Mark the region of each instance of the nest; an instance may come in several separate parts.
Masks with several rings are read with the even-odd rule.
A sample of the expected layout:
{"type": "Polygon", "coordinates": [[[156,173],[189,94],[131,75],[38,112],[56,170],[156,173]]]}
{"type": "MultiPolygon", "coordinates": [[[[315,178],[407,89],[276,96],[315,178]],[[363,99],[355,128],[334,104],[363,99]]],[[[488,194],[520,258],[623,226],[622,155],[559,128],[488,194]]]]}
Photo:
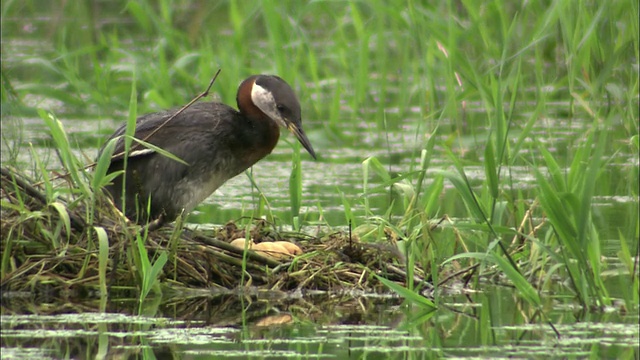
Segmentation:
{"type": "MultiPolygon", "coordinates": [[[[45,195],[45,189],[13,169],[1,168],[2,184],[1,189],[2,207],[1,226],[2,276],[0,286],[3,291],[21,292],[26,291],[41,297],[68,297],[96,295],[99,289],[99,276],[100,260],[97,237],[100,230],[108,236],[108,258],[106,269],[109,293],[138,291],[142,282],[139,263],[134,259],[140,250],[137,246],[138,237],[145,236],[144,248],[151,263],[165,252],[168,259],[159,275],[160,283],[165,290],[205,289],[210,292],[228,293],[234,289],[250,287],[257,290],[298,291],[351,291],[355,289],[367,292],[387,291],[374,274],[401,284],[406,280],[402,256],[393,244],[376,244],[364,243],[344,232],[308,234],[278,231],[264,220],[253,220],[249,226],[239,226],[233,222],[211,230],[196,230],[173,224],[151,231],[130,223],[116,210],[106,197],[99,195],[90,200],[82,196],[66,200],[59,197],[53,201],[45,195]],[[255,243],[278,241],[288,241],[301,247],[303,254],[282,259],[275,259],[250,250],[234,247],[229,242],[239,238],[250,239],[255,243]]],[[[424,282],[424,272],[420,269],[414,269],[414,282],[424,282]]]]}

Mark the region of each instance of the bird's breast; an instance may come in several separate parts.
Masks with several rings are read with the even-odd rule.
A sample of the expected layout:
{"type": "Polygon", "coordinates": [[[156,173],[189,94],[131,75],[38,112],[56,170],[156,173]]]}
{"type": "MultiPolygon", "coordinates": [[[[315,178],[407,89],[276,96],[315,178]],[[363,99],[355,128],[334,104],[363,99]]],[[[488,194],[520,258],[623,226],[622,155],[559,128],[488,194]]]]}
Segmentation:
{"type": "Polygon", "coordinates": [[[179,189],[174,193],[181,194],[181,198],[176,200],[177,203],[183,204],[184,211],[188,213],[201,203],[227,181],[231,177],[218,173],[213,173],[207,178],[195,178],[197,179],[187,178],[183,179],[177,186],[179,189]]]}

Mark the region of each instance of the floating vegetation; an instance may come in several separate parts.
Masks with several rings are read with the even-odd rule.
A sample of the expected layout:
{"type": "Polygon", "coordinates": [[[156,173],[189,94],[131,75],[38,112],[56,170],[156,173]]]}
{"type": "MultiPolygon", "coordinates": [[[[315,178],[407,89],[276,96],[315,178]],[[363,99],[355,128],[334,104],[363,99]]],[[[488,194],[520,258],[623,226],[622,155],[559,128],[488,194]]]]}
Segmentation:
{"type": "MultiPolygon", "coordinates": [[[[233,222],[212,230],[202,231],[182,227],[179,222],[152,231],[128,222],[100,193],[85,195],[70,190],[68,198],[58,197],[53,203],[47,196],[44,183],[38,184],[15,169],[2,168],[2,237],[3,268],[2,289],[17,292],[27,291],[58,296],[80,296],[95,295],[102,285],[110,289],[134,289],[144,282],[145,273],[151,270],[142,263],[141,257],[146,257],[151,265],[163,256],[167,259],[157,277],[162,285],[175,289],[195,288],[230,289],[243,285],[275,291],[360,289],[369,292],[381,292],[385,287],[373,274],[403,284],[406,277],[401,254],[391,245],[361,243],[357,237],[341,232],[312,235],[293,232],[277,232],[271,224],[259,219],[247,228],[240,228],[233,222]],[[279,253],[275,256],[263,247],[267,245],[282,247],[283,242],[289,245],[293,253],[279,253]],[[251,239],[255,251],[238,246],[238,239],[251,239]],[[108,239],[108,245],[101,244],[101,237],[108,239]],[[138,247],[139,241],[144,243],[143,249],[138,247]]],[[[416,267],[412,272],[419,283],[425,279],[425,272],[416,267]]]]}

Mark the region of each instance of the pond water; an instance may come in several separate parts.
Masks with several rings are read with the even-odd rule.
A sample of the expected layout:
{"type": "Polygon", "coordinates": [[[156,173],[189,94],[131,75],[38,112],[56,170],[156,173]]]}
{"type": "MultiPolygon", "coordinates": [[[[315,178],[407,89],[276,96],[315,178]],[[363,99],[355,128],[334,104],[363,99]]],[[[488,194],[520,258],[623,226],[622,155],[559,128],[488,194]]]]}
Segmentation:
{"type": "MultiPolygon", "coordinates": [[[[63,304],[41,303],[28,294],[23,298],[3,294],[1,322],[2,358],[178,358],[189,359],[222,358],[416,359],[431,358],[639,358],[638,308],[618,305],[603,309],[577,309],[568,286],[557,286],[545,300],[546,321],[517,295],[513,288],[482,284],[479,291],[450,290],[453,295],[439,297],[439,309],[429,314],[390,295],[321,293],[277,300],[246,297],[225,298],[199,295],[180,299],[147,299],[142,316],[136,316],[135,300],[112,299],[105,315],[90,298],[63,304]]],[[[425,108],[442,104],[424,104],[422,91],[407,97],[406,88],[419,87],[418,79],[401,75],[384,78],[385,94],[382,100],[377,88],[368,89],[358,108],[353,105],[358,94],[356,79],[295,80],[295,86],[303,106],[303,125],[318,155],[317,162],[302,151],[302,230],[312,233],[319,228],[345,229],[348,225],[344,202],[350,203],[357,227],[371,217],[387,214],[392,219],[403,215],[402,196],[391,188],[364,195],[363,161],[375,156],[393,176],[414,171],[420,164],[420,154],[437,125],[436,141],[425,182],[431,186],[435,172],[454,169],[447,152],[452,149],[465,166],[465,173],[476,190],[486,181],[483,160],[486,139],[491,129],[485,104],[478,100],[466,102],[459,119],[438,118],[425,108]]],[[[42,69],[42,58],[60,64],[62,44],[71,45],[65,52],[86,51],[64,37],[74,19],[44,2],[32,1],[29,9],[3,14],[2,65],[14,89],[21,93],[25,110],[8,101],[3,84],[2,137],[2,163],[16,162],[25,168],[34,168],[33,151],[54,171],[59,164],[42,121],[32,109],[43,108],[56,113],[76,147],[77,154],[90,163],[104,140],[126,119],[130,89],[107,89],[116,95],[100,104],[91,89],[74,88],[78,93],[69,94],[70,104],[60,92],[70,91],[60,77],[42,69]]],[[[508,190],[524,194],[524,198],[533,203],[537,184],[533,169],[543,160],[533,141],[543,141],[567,173],[572,160],[572,149],[581,143],[594,122],[586,109],[574,105],[565,83],[546,87],[548,100],[543,116],[536,120],[521,152],[531,155],[502,168],[509,178],[508,190]]],[[[635,232],[625,228],[638,213],[638,198],[625,191],[637,181],[638,154],[632,151],[623,121],[608,128],[607,187],[599,189],[593,202],[594,220],[603,243],[602,261],[615,270],[620,264],[616,257],[621,237],[635,232]]],[[[283,229],[292,223],[289,187],[292,147],[298,145],[292,135],[284,133],[276,150],[249,171],[268,202],[268,211],[283,229]]],[[[229,181],[190,215],[190,223],[206,227],[256,215],[259,193],[245,173],[229,181]]],[[[201,75],[201,82],[177,86],[178,100],[168,104],[139,80],[139,113],[185,104],[205,87],[212,72],[201,75]]],[[[94,20],[107,37],[112,28],[135,29],[136,17],[107,1],[79,2],[88,6],[102,4],[94,20]]],[[[462,222],[468,211],[453,185],[445,181],[435,219],[445,215],[462,222]]],[[[537,105],[538,89],[523,89],[514,119],[513,138],[517,138],[537,105]]],[[[248,69],[238,74],[223,67],[222,80],[214,85],[215,97],[234,106],[235,86],[248,69]]],[[[211,15],[224,44],[232,43],[234,30],[227,16],[211,15]]],[[[130,36],[124,50],[133,51],[160,46],[156,38],[130,36]]],[[[194,6],[179,1],[177,26],[188,30],[194,6]]],[[[317,21],[306,42],[320,48],[332,40],[322,35],[322,21],[317,21]]],[[[615,298],[629,291],[616,285],[625,273],[612,271],[607,278],[615,298]]],[[[67,79],[92,75],[102,58],[78,66],[86,72],[62,76],[67,79]]],[[[253,71],[274,72],[274,65],[261,66],[259,55],[246,66],[253,71]]],[[[269,39],[256,35],[248,49],[268,48],[269,39]]],[[[381,178],[372,174],[366,179],[370,189],[384,183],[381,178]]],[[[435,86],[434,98],[446,97],[446,86],[435,86]]],[[[221,1],[215,8],[227,15],[229,3],[221,1]]],[[[630,241],[632,254],[637,252],[638,242],[630,241]]],[[[384,34],[390,38],[379,40],[394,43],[393,33],[384,34]]],[[[132,65],[123,61],[116,64],[124,69],[132,65]]],[[[638,103],[637,92],[631,98],[638,103]]]]}
{"type": "Polygon", "coordinates": [[[4,300],[2,323],[3,358],[103,358],[129,358],[137,356],[160,359],[257,358],[279,359],[284,358],[356,359],[455,358],[632,358],[639,345],[638,317],[613,308],[595,312],[586,312],[573,306],[570,298],[557,297],[549,303],[547,313],[554,325],[528,323],[537,313],[517,298],[509,288],[487,286],[484,292],[444,296],[440,309],[429,314],[402,304],[402,300],[394,297],[376,295],[330,294],[311,294],[297,299],[263,300],[246,297],[194,297],[187,301],[162,302],[158,299],[148,299],[142,316],[127,315],[127,309],[136,301],[113,301],[108,314],[89,312],[96,304],[87,302],[61,307],[40,305],[37,315],[21,315],[21,299],[4,300]]]}

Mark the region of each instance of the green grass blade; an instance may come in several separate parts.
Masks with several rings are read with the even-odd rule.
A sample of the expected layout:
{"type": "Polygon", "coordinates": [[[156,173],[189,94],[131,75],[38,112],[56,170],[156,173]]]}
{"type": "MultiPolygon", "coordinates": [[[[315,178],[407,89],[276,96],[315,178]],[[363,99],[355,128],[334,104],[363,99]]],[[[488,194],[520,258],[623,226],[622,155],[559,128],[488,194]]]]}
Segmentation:
{"type": "Polygon", "coordinates": [[[387,279],[374,274],[377,279],[390,289],[408,301],[419,306],[423,308],[428,309],[436,310],[437,307],[435,305],[431,300],[394,282],[387,279]]]}
{"type": "Polygon", "coordinates": [[[109,241],[108,236],[106,230],[102,227],[98,226],[94,226],[93,229],[95,230],[98,240],[98,268],[99,284],[101,304],[101,309],[103,312],[106,308],[106,303],[108,295],[107,288],[107,267],[109,260],[109,241]]]}
{"type": "Polygon", "coordinates": [[[539,308],[541,307],[542,303],[538,293],[535,289],[509,261],[492,253],[488,254],[475,252],[476,253],[463,253],[453,256],[446,260],[443,264],[459,259],[470,258],[476,259],[482,261],[489,261],[499,266],[502,271],[518,290],[521,296],[530,303],[539,308]]]}
{"type": "Polygon", "coordinates": [[[95,167],[91,184],[94,193],[97,193],[101,187],[107,184],[105,181],[105,177],[111,162],[111,157],[118,139],[112,139],[105,145],[103,150],[98,159],[95,167]]]}
{"type": "MultiPolygon", "coordinates": [[[[57,201],[50,204],[51,206],[55,208],[59,215],[64,225],[66,236],[67,244],[69,243],[71,236],[71,231],[70,218],[67,207],[62,203],[57,201]]],[[[61,250],[59,244],[53,247],[58,250],[61,250]]]]}
{"type": "Polygon", "coordinates": [[[489,139],[486,143],[484,156],[485,174],[488,188],[493,199],[497,199],[499,194],[498,173],[493,145],[492,141],[489,139]]]}
{"type": "Polygon", "coordinates": [[[302,199],[302,176],[301,167],[300,152],[299,147],[295,147],[292,158],[292,166],[290,175],[289,180],[289,189],[292,221],[299,216],[302,199]]]}

